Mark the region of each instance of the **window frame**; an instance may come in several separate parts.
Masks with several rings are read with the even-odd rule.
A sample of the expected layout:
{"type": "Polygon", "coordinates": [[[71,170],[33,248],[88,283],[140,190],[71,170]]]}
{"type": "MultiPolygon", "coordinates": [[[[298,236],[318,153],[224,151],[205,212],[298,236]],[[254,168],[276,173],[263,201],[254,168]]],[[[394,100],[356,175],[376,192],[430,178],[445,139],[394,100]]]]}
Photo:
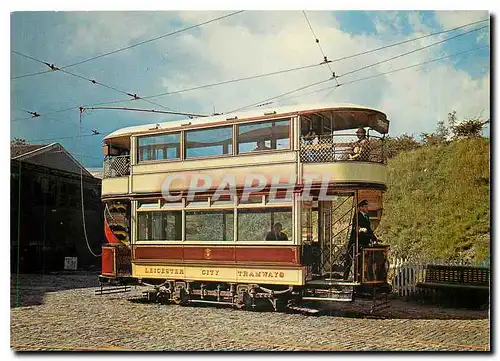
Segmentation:
{"type": "Polygon", "coordinates": [[[294,117],[286,117],[284,118],[275,118],[263,120],[258,120],[234,124],[235,126],[236,143],[234,148],[236,156],[250,155],[261,154],[265,154],[277,152],[284,152],[293,150],[293,125],[294,117]],[[288,148],[280,149],[274,149],[254,150],[242,152],[239,151],[239,147],[240,143],[239,141],[240,133],[240,127],[245,126],[261,123],[278,122],[281,121],[288,121],[288,148]]]}
{"type": "Polygon", "coordinates": [[[211,127],[206,127],[191,129],[185,129],[182,135],[183,137],[183,156],[182,161],[187,161],[198,160],[219,158],[232,157],[236,155],[235,148],[234,143],[235,145],[234,130],[235,124],[229,124],[225,125],[219,125],[211,127]],[[231,142],[230,144],[232,149],[230,153],[226,154],[222,154],[205,156],[200,156],[188,157],[187,154],[188,149],[187,146],[188,143],[187,138],[189,132],[200,132],[212,130],[217,130],[217,128],[228,128],[231,127],[231,142]]]}
{"type": "Polygon", "coordinates": [[[182,131],[176,130],[178,131],[173,131],[169,132],[148,134],[136,136],[137,141],[136,142],[136,164],[138,165],[165,162],[175,162],[183,160],[183,136],[184,136],[182,131]],[[160,159],[156,159],[140,160],[140,150],[141,152],[140,140],[146,138],[151,137],[149,138],[158,137],[172,135],[176,135],[177,133],[179,136],[179,148],[178,157],[174,158],[160,159]]]}
{"type": "Polygon", "coordinates": [[[134,244],[139,245],[203,245],[226,246],[249,245],[276,246],[289,246],[296,245],[296,240],[294,236],[295,223],[297,222],[295,212],[296,202],[284,202],[280,204],[269,203],[265,195],[257,194],[253,196],[259,196],[263,197],[263,203],[240,203],[240,198],[237,197],[233,205],[221,205],[213,204],[210,197],[205,206],[197,205],[189,207],[186,197],[182,197],[182,201],[170,204],[161,199],[144,199],[136,201],[135,214],[137,220],[135,223],[135,229],[134,244]],[[239,214],[238,210],[253,209],[251,210],[264,209],[287,208],[291,210],[291,227],[288,241],[243,241],[238,239],[238,222],[239,214]],[[233,211],[233,241],[199,241],[186,239],[186,212],[195,211],[220,211],[233,211]],[[168,212],[181,211],[181,221],[182,227],[181,232],[182,236],[182,240],[143,240],[139,239],[139,224],[138,217],[139,213],[148,212],[168,212]],[[138,202],[149,201],[150,207],[142,205],[139,207],[138,202]]]}

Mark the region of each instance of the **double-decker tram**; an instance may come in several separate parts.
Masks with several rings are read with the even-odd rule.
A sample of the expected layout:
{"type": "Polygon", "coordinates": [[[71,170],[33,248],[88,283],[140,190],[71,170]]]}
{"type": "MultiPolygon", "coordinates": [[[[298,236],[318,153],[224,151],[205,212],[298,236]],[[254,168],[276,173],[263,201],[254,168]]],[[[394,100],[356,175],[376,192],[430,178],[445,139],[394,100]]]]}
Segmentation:
{"type": "Polygon", "coordinates": [[[386,187],[386,169],[384,153],[384,140],[390,122],[382,111],[355,105],[314,105],[261,109],[252,111],[130,127],[115,131],[104,139],[104,177],[102,183],[102,196],[105,207],[105,227],[106,243],[102,249],[101,282],[135,283],[149,286],[148,297],[157,301],[181,303],[225,303],[240,308],[253,308],[262,303],[270,304],[276,310],[284,308],[300,309],[301,305],[315,301],[352,301],[362,294],[387,294],[388,247],[379,242],[373,234],[382,216],[382,197],[386,187]]]}

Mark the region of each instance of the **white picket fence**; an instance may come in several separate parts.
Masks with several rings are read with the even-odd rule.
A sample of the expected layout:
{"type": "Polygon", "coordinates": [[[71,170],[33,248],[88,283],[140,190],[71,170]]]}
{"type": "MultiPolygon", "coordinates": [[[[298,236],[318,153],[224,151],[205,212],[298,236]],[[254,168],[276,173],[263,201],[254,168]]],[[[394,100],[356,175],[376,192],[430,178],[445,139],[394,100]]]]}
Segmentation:
{"type": "Polygon", "coordinates": [[[481,262],[474,262],[466,260],[457,260],[453,261],[445,260],[416,260],[396,258],[391,260],[388,277],[391,284],[392,282],[392,292],[403,297],[410,297],[414,296],[419,292],[415,285],[424,280],[424,270],[425,266],[430,264],[435,265],[459,265],[474,266],[489,267],[489,261],[481,262]]]}

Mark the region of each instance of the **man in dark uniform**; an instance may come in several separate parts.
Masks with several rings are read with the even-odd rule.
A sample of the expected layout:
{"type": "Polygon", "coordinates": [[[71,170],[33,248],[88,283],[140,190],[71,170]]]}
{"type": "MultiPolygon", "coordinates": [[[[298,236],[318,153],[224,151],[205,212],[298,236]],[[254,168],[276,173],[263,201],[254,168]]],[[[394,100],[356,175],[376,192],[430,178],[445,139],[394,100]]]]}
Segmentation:
{"type": "MultiPolygon", "coordinates": [[[[346,257],[344,265],[345,268],[344,273],[344,280],[348,279],[352,263],[352,256],[354,255],[355,249],[356,233],[358,238],[358,255],[362,254],[362,249],[366,247],[370,246],[371,241],[377,242],[377,239],[371,227],[370,220],[368,214],[368,200],[363,200],[358,203],[358,211],[357,216],[353,217],[351,234],[350,235],[346,257]]],[[[357,273],[361,274],[361,257],[358,257],[358,262],[357,273]]]]}

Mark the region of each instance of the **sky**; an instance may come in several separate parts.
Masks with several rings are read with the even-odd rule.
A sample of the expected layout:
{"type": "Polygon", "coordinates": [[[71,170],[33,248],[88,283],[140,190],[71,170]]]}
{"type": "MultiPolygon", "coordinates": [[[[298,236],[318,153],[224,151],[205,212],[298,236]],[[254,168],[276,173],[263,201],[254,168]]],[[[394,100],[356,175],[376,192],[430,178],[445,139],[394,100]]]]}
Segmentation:
{"type": "Polygon", "coordinates": [[[434,131],[437,121],[447,118],[448,113],[455,109],[459,119],[478,116],[490,118],[490,51],[489,12],[482,11],[312,11],[245,11],[166,37],[161,36],[236,12],[214,11],[12,12],[10,18],[11,41],[10,66],[10,138],[21,137],[35,143],[59,142],[87,167],[102,167],[102,138],[121,127],[182,119],[186,116],[97,109],[85,111],[80,118],[79,106],[88,107],[102,102],[121,101],[108,106],[180,111],[200,114],[225,113],[321,81],[325,82],[274,100],[270,107],[306,103],[350,103],[376,108],[385,112],[390,120],[390,136],[434,131]],[[309,65],[317,66],[285,73],[151,98],[156,104],[131,99],[126,93],[148,96],[309,65]],[[145,41],[148,42],[64,69],[74,75],[59,71],[44,72],[50,68],[39,61],[63,67],[145,41]],[[423,38],[354,57],[351,55],[472,23],[476,23],[457,30],[423,38]],[[449,56],[448,58],[387,74],[383,73],[449,56]],[[332,63],[320,65],[324,54],[332,63]],[[29,112],[37,112],[41,117],[32,117],[29,112]],[[101,133],[92,136],[92,129],[101,133]],[[338,79],[332,79],[332,70],[338,79]],[[45,73],[23,77],[37,72],[45,73]],[[85,79],[95,80],[103,86],[85,79]]]}

